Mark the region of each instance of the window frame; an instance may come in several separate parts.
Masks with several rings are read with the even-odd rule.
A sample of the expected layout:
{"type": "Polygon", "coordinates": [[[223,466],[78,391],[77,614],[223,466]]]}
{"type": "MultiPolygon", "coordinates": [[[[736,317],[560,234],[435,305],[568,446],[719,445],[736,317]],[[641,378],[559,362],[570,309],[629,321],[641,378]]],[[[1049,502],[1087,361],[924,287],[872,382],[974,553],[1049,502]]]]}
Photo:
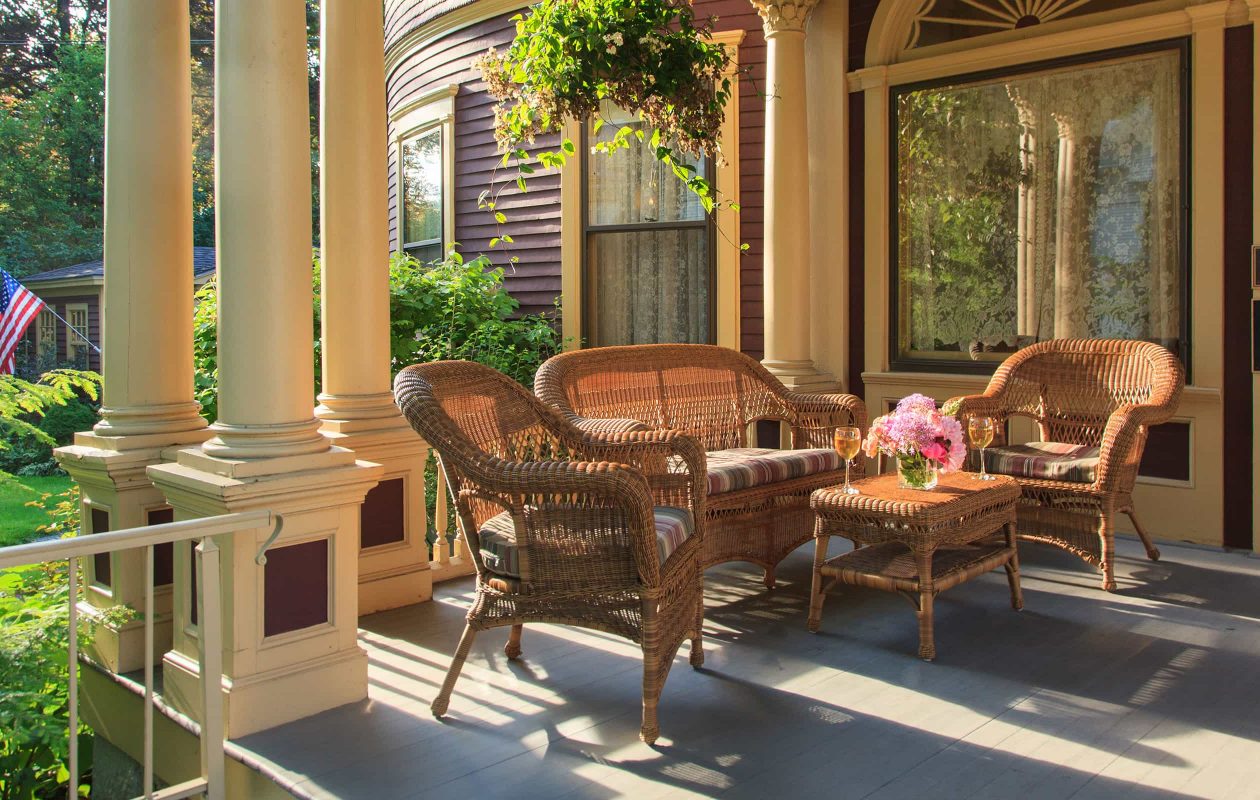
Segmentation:
{"type": "Polygon", "coordinates": [[[440,128],[441,148],[440,156],[442,175],[439,209],[441,218],[440,253],[443,258],[454,241],[455,211],[455,152],[455,116],[454,99],[459,89],[459,84],[446,84],[428,92],[391,114],[392,137],[391,142],[394,159],[396,244],[394,251],[399,254],[407,254],[409,249],[433,244],[431,239],[418,242],[404,242],[405,215],[404,202],[404,184],[402,150],[405,143],[440,128]]]}
{"type": "MultiPolygon", "coordinates": [[[[592,234],[609,233],[633,233],[704,229],[708,240],[706,261],[709,274],[709,329],[704,344],[718,344],[719,287],[718,240],[715,213],[705,212],[703,219],[668,222],[651,222],[604,224],[591,225],[590,220],[590,163],[584,159],[580,163],[580,229],[579,264],[582,309],[580,332],[583,347],[590,347],[590,332],[597,305],[594,299],[596,284],[589,272],[589,242],[592,234]]],[[[580,138],[579,153],[590,153],[591,124],[587,121],[580,123],[580,138]]],[[[704,176],[712,186],[717,187],[717,170],[714,158],[708,158],[704,176]]],[[[591,158],[608,157],[601,154],[591,158]]]]}
{"type": "Polygon", "coordinates": [[[51,354],[52,359],[56,361],[59,357],[59,351],[57,339],[58,322],[55,314],[47,305],[41,310],[35,321],[35,355],[37,360],[44,358],[46,352],[51,354]]]}
{"type": "Polygon", "coordinates": [[[898,254],[899,226],[899,182],[900,154],[898,138],[898,105],[902,95],[927,89],[992,81],[1043,71],[1083,66],[1156,52],[1176,51],[1179,58],[1179,150],[1178,291],[1179,307],[1177,355],[1185,366],[1188,383],[1191,375],[1190,319],[1191,251],[1192,143],[1191,104],[1191,39],[1185,36],[1062,56],[1055,58],[889,86],[887,110],[888,160],[888,226],[886,275],[889,288],[888,347],[890,371],[991,375],[1003,361],[974,361],[905,357],[901,353],[901,298],[898,254]]]}
{"type": "Polygon", "coordinates": [[[77,362],[81,350],[87,349],[87,359],[91,358],[90,350],[84,338],[90,339],[90,316],[88,303],[84,302],[66,304],[66,362],[77,362]],[[75,313],[81,311],[83,315],[83,325],[82,330],[74,325],[75,313]],[[83,338],[76,334],[76,329],[81,331],[83,338]]]}

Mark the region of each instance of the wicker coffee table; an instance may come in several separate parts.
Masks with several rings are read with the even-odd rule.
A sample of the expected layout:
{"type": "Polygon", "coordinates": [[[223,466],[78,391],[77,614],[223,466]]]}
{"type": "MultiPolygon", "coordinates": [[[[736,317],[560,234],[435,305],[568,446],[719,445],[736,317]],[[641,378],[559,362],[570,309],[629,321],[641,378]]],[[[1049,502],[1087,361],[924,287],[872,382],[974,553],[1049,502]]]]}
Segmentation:
{"type": "Polygon", "coordinates": [[[1023,608],[1015,534],[1016,504],[1021,492],[1015,481],[1002,475],[985,482],[975,480],[970,472],[942,475],[937,488],[931,491],[900,489],[895,473],[855,481],[862,494],[846,495],[838,487],[815,490],[810,501],[816,515],[815,539],[816,547],[808,624],[810,632],[818,632],[825,595],[838,583],[895,591],[907,596],[916,607],[920,633],[919,657],[930,662],[935,657],[933,603],[938,593],[1002,566],[1006,568],[1013,608],[1023,608]],[[840,536],[854,541],[853,552],[827,559],[829,537],[840,536]]]}

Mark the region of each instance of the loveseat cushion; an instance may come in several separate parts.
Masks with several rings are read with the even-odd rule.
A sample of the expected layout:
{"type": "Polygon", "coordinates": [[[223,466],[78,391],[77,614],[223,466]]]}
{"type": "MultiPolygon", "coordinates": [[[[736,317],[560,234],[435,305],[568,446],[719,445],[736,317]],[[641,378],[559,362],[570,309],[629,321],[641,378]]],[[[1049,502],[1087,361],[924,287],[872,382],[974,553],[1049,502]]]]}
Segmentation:
{"type": "Polygon", "coordinates": [[[1025,444],[987,448],[985,456],[988,472],[1027,478],[1090,484],[1094,482],[1098,472],[1100,448],[1087,446],[1053,442],[1030,442],[1025,444]]]}
{"type": "MultiPolygon", "coordinates": [[[[487,569],[499,576],[520,578],[520,551],[516,544],[514,526],[510,513],[505,511],[493,517],[484,524],[478,532],[480,554],[487,569]]],[[[659,563],[664,564],[667,559],[694,531],[694,524],[691,513],[685,509],[670,507],[655,507],[653,511],[659,563]]]]}
{"type": "Polygon", "coordinates": [[[843,463],[838,453],[830,449],[805,449],[787,450],[752,448],[725,449],[707,452],[707,485],[710,496],[841,469],[843,463]]]}

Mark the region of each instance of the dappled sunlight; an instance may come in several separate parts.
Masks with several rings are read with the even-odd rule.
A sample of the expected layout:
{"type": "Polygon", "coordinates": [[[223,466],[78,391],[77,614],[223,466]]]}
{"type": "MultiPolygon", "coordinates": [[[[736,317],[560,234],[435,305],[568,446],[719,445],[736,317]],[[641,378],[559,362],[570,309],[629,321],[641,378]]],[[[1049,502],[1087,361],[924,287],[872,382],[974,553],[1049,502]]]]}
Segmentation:
{"type": "MultiPolygon", "coordinates": [[[[372,797],[463,797],[488,785],[530,786],[530,794],[603,798],[658,795],[758,797],[825,793],[841,783],[849,796],[903,797],[953,785],[956,796],[1016,797],[1034,776],[1142,800],[1197,795],[1191,780],[1231,756],[1250,775],[1260,770],[1252,755],[1260,738],[1255,699],[1222,697],[1221,686],[1260,671],[1260,622],[1200,605],[1169,603],[1153,596],[1101,593],[1091,570],[1053,549],[1027,547],[1023,561],[1027,610],[1016,614],[1009,609],[1004,575],[987,575],[938,599],[938,661],[928,664],[917,659],[914,613],[900,598],[877,590],[845,589],[828,602],[818,635],[805,632],[805,618],[812,554],[807,546],[781,565],[778,589],[766,591],[759,570],[729,564],[706,574],[705,668],[687,668],[685,643],[673,664],[660,701],[661,738],[650,748],[639,741],[642,665],[637,645],[610,634],[545,623],[525,626],[520,661],[505,658],[506,628],[478,633],[444,721],[429,712],[459,638],[474,587],[470,579],[441,585],[434,602],[366,617],[359,638],[369,655],[370,700],[247,738],[252,752],[300,777],[313,792],[372,797]]],[[[1161,565],[1176,573],[1183,555],[1197,573],[1211,575],[1214,559],[1169,548],[1161,565]]],[[[1260,563],[1230,560],[1221,568],[1228,581],[1260,580],[1260,563]]],[[[1141,562],[1121,558],[1118,579],[1128,586],[1141,562]]]]}

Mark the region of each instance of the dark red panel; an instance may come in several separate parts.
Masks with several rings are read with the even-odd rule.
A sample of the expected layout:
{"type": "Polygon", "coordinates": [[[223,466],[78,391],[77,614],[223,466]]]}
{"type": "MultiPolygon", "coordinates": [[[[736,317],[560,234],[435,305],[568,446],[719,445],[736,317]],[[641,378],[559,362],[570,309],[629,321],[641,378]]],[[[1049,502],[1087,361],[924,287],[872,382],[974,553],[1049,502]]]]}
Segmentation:
{"type": "Polygon", "coordinates": [[[865,66],[865,54],[872,20],[880,0],[849,0],[849,42],[848,67],[850,71],[859,69],[865,66]]]}
{"type": "Polygon", "coordinates": [[[304,543],[271,549],[266,554],[267,562],[264,568],[264,636],[272,636],[301,629],[328,622],[329,574],[329,540],[323,539],[304,543]]]}
{"type": "MultiPolygon", "coordinates": [[[[105,586],[110,586],[112,579],[112,562],[109,554],[98,554],[93,557],[95,579],[96,583],[105,586]]],[[[110,531],[110,513],[104,509],[92,507],[90,511],[90,519],[91,533],[103,533],[110,531]]]]}
{"type": "Polygon", "coordinates": [[[1191,449],[1190,424],[1185,422],[1171,422],[1150,428],[1147,441],[1139,467],[1139,475],[1148,477],[1182,481],[1190,481],[1192,456],[1191,449]]]}
{"type": "Polygon", "coordinates": [[[1222,299],[1224,338],[1223,416],[1227,423],[1228,447],[1222,448],[1224,505],[1223,512],[1224,545],[1249,550],[1253,547],[1252,491],[1253,468],[1251,457],[1254,432],[1251,361],[1251,259],[1253,212],[1253,26],[1228,27],[1225,38],[1224,179],[1224,295],[1222,299]]]}
{"type": "MultiPolygon", "coordinates": [[[[173,543],[166,543],[155,546],[154,551],[154,587],[173,584],[173,543]]],[[[170,523],[174,521],[174,511],[170,508],[151,509],[147,514],[147,525],[154,525],[170,523]]]]}
{"type": "Polygon", "coordinates": [[[361,549],[401,542],[405,537],[405,510],[404,479],[400,477],[383,481],[368,492],[360,510],[361,534],[361,549]]]}

